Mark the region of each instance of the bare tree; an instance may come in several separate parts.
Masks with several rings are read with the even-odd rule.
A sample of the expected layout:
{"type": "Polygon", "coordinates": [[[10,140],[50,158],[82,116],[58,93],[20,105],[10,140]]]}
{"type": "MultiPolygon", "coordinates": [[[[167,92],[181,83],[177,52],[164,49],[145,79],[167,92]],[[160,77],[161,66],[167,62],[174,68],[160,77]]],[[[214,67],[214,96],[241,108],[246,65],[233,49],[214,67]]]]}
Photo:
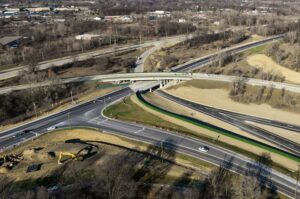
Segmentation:
{"type": "Polygon", "coordinates": [[[96,171],[96,180],[95,178],[96,184],[94,191],[100,196],[110,199],[126,199],[133,198],[135,194],[136,190],[136,183],[133,179],[134,172],[134,165],[130,164],[133,163],[127,160],[129,156],[122,154],[117,154],[108,163],[104,165],[104,167],[96,171]]]}

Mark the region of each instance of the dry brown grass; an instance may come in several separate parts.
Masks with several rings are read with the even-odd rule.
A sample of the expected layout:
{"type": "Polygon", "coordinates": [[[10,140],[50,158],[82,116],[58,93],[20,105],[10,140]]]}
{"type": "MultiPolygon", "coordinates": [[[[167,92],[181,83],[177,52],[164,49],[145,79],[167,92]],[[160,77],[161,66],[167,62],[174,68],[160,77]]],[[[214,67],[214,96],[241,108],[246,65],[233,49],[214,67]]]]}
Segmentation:
{"type": "MultiPolygon", "coordinates": [[[[42,136],[37,139],[19,146],[12,150],[6,152],[7,154],[14,153],[16,154],[23,153],[24,159],[17,167],[10,171],[1,168],[0,173],[4,174],[8,177],[15,180],[34,179],[49,175],[56,169],[62,166],[57,164],[57,157],[53,158],[48,155],[49,150],[53,152],[57,155],[61,152],[70,152],[75,154],[86,145],[80,144],[65,143],[66,140],[75,139],[79,139],[83,141],[93,141],[93,143],[99,147],[100,152],[106,151],[97,158],[88,159],[77,163],[87,165],[89,169],[97,168],[104,162],[110,159],[114,155],[126,150],[126,148],[141,151],[147,151],[148,145],[133,141],[110,134],[106,134],[90,129],[74,129],[70,130],[61,130],[49,133],[42,136]],[[27,166],[34,163],[43,163],[42,170],[30,173],[25,172],[27,166]],[[39,148],[40,146],[42,150],[35,152],[32,148],[39,148]],[[95,143],[98,141],[103,143],[95,143]],[[113,146],[109,144],[115,144],[113,146]]],[[[190,160],[182,157],[183,156],[176,156],[175,160],[177,164],[172,165],[166,177],[167,178],[174,178],[179,177],[186,172],[192,172],[192,178],[203,178],[212,169],[198,164],[197,161],[190,160]]]]}
{"type": "Polygon", "coordinates": [[[247,56],[247,61],[249,65],[263,69],[265,72],[274,71],[284,76],[286,81],[294,83],[300,84],[300,73],[285,67],[278,64],[271,58],[265,55],[261,54],[255,54],[248,57],[247,56]]]}
{"type": "Polygon", "coordinates": [[[270,119],[279,121],[286,122],[293,124],[298,125],[300,120],[300,114],[286,111],[280,109],[274,108],[267,104],[249,104],[239,103],[234,101],[229,97],[228,90],[225,86],[219,83],[220,87],[218,88],[218,84],[214,84],[212,83],[214,87],[210,86],[206,86],[206,81],[193,81],[192,83],[188,82],[180,84],[175,87],[171,87],[166,91],[173,95],[205,105],[217,108],[231,111],[270,119]]]}
{"type": "MultiPolygon", "coordinates": [[[[136,97],[132,97],[132,101],[142,108],[151,113],[156,115],[161,118],[165,120],[176,124],[184,127],[193,131],[200,134],[199,135],[199,136],[203,136],[216,138],[219,135],[216,133],[199,127],[183,121],[166,115],[153,110],[145,106],[138,101],[136,97]]],[[[258,155],[262,154],[265,150],[246,143],[242,142],[236,140],[225,136],[222,136],[218,139],[221,141],[251,152],[258,155]]],[[[191,112],[188,109],[184,107],[180,107],[178,104],[172,105],[172,102],[165,102],[161,99],[158,100],[158,102],[156,101],[157,97],[151,98],[148,97],[147,100],[152,100],[151,102],[155,104],[156,103],[163,107],[168,107],[168,110],[172,111],[176,111],[182,114],[186,113],[189,116],[191,112]]],[[[271,153],[272,159],[275,162],[283,166],[289,168],[287,169],[296,170],[297,168],[297,162],[294,161],[284,157],[277,154],[271,153]],[[284,161],[286,164],[282,164],[284,161]]],[[[197,114],[196,114],[192,117],[197,117],[202,118],[197,114]]]]}

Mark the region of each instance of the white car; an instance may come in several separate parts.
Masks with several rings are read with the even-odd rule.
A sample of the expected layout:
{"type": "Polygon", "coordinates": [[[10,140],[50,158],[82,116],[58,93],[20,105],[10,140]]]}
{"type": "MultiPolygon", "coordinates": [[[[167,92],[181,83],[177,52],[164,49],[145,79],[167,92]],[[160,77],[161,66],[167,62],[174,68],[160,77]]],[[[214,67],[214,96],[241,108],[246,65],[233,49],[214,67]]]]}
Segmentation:
{"type": "Polygon", "coordinates": [[[47,131],[51,131],[56,129],[58,127],[53,126],[48,128],[47,127],[47,131]]]}
{"type": "Polygon", "coordinates": [[[203,146],[198,148],[200,152],[206,153],[210,150],[209,149],[207,146],[203,146]]]}

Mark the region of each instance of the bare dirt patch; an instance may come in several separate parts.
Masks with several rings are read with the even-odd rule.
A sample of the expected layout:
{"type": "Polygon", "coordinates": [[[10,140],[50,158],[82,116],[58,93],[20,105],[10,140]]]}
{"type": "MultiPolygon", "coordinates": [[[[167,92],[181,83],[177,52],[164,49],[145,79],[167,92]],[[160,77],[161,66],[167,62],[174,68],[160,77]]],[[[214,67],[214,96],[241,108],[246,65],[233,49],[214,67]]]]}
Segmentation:
{"type": "Polygon", "coordinates": [[[274,71],[283,75],[284,76],[286,81],[295,83],[300,84],[300,73],[292,70],[286,67],[282,66],[278,64],[271,58],[265,55],[261,54],[255,54],[248,57],[247,56],[247,61],[249,65],[260,68],[267,72],[272,71],[274,71]]]}
{"type": "MultiPolygon", "coordinates": [[[[58,154],[61,152],[68,152],[76,154],[81,149],[86,146],[86,143],[98,146],[99,151],[96,156],[82,161],[68,160],[68,162],[74,162],[76,166],[91,170],[102,165],[102,163],[110,159],[116,154],[128,149],[133,149],[138,151],[147,152],[148,145],[133,141],[113,135],[103,133],[90,129],[66,129],[46,134],[30,142],[25,143],[11,150],[4,152],[8,154],[12,153],[16,154],[23,153],[24,160],[21,161],[16,167],[9,171],[1,168],[0,173],[4,174],[8,177],[15,180],[34,179],[44,177],[51,174],[51,173],[62,166],[57,163],[58,154]],[[43,163],[40,171],[30,173],[26,173],[27,166],[34,163],[43,163]],[[66,143],[67,140],[80,140],[84,143],[66,143]],[[56,157],[52,157],[48,155],[48,151],[55,152],[56,157]],[[37,148],[40,150],[35,151],[37,148]]],[[[182,175],[186,172],[191,172],[191,177],[197,179],[203,178],[211,169],[207,167],[195,164],[192,160],[187,159],[180,156],[176,156],[175,160],[177,164],[172,165],[165,180],[172,178],[180,177],[182,175]],[[188,168],[189,164],[191,164],[193,169],[188,168]]]]}

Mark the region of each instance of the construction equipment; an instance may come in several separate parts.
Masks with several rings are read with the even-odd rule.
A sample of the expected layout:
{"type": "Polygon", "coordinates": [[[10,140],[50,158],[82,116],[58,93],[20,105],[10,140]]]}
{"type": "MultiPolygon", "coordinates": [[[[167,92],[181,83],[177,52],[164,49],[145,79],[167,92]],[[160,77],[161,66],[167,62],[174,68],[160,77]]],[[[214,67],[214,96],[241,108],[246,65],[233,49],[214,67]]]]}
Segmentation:
{"type": "Polygon", "coordinates": [[[63,162],[61,160],[64,156],[68,156],[72,158],[70,159],[77,160],[78,159],[76,155],[72,153],[68,152],[60,152],[58,159],[58,164],[62,164],[63,162]]]}
{"type": "Polygon", "coordinates": [[[0,165],[9,169],[11,169],[22,160],[24,159],[22,154],[11,154],[9,155],[1,155],[0,158],[0,165]]]}

